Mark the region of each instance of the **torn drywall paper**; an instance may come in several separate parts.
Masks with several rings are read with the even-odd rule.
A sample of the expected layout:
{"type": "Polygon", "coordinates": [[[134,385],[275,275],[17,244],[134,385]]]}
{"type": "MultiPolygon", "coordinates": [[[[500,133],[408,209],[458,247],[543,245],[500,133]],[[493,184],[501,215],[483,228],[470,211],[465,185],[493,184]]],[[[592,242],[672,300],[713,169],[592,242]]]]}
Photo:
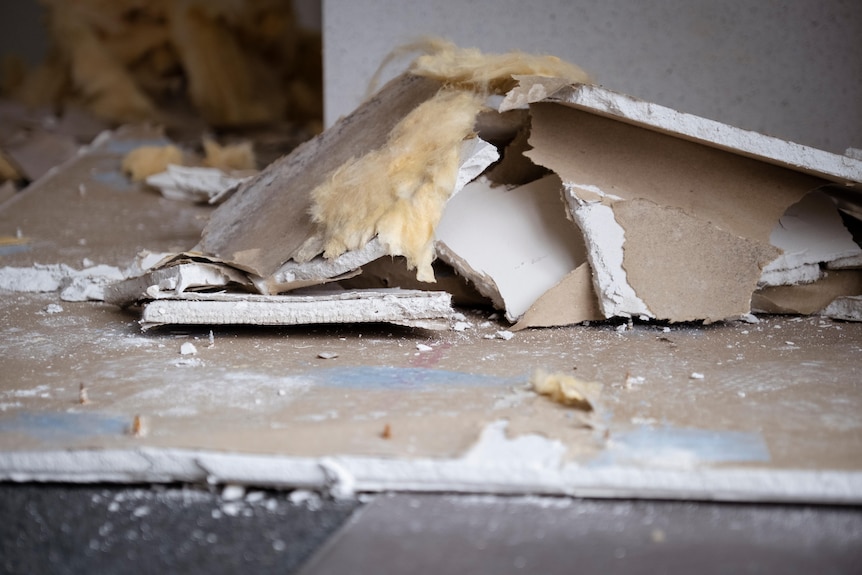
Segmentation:
{"type": "Polygon", "coordinates": [[[756,288],[763,266],[777,255],[776,248],[733,235],[709,223],[691,216],[676,208],[659,206],[647,200],[640,199],[613,203],[613,217],[625,231],[623,266],[627,274],[627,281],[641,297],[655,317],[677,322],[699,320],[710,322],[744,315],[750,312],[751,294],[756,288]]]}
{"type": "Polygon", "coordinates": [[[517,331],[530,327],[546,327],[571,325],[586,321],[602,320],[606,317],[602,313],[593,285],[591,269],[588,262],[584,262],[566,276],[556,285],[540,296],[511,329],[517,331]]]}
{"type": "Polygon", "coordinates": [[[122,307],[130,305],[138,301],[153,298],[150,288],[155,286],[161,294],[170,293],[175,295],[183,293],[188,289],[221,287],[231,285],[237,287],[250,286],[250,282],[244,273],[222,265],[198,262],[187,262],[172,265],[147,272],[142,275],[112,284],[105,291],[105,301],[122,307]]]}
{"type": "Polygon", "coordinates": [[[571,215],[583,234],[589,263],[600,310],[605,318],[620,316],[626,317],[637,316],[655,317],[644,301],[640,299],[629,283],[623,263],[624,257],[625,231],[615,219],[612,208],[599,202],[582,200],[576,193],[576,187],[567,184],[565,188],[565,195],[571,215]]]}
{"type": "Polygon", "coordinates": [[[531,105],[531,151],[526,153],[533,161],[557,172],[568,186],[571,212],[585,235],[597,293],[605,315],[643,315],[676,321],[703,319],[715,320],[739,315],[744,297],[738,289],[725,292],[725,280],[703,265],[704,255],[719,269],[728,270],[745,265],[730,277],[759,278],[766,253],[775,259],[780,253],[768,243],[771,231],[782,214],[809,191],[822,184],[822,180],[718,150],[556,104],[539,103],[531,105]],[[635,247],[618,215],[618,205],[640,198],[665,209],[665,218],[637,241],[649,249],[635,247]],[[707,235],[721,234],[728,243],[733,236],[754,243],[746,248],[727,251],[698,240],[696,233],[685,241],[672,241],[674,228],[681,224],[694,233],[691,217],[701,222],[707,235]],[[685,304],[686,297],[692,301],[709,302],[708,314],[685,304]],[[675,269],[679,275],[658,277],[652,269],[675,269]],[[668,287],[673,283],[676,300],[669,309],[668,287]],[[638,284],[629,277],[633,272],[640,274],[638,284]],[[620,257],[623,245],[626,251],[624,268],[620,257]],[[758,256],[751,251],[757,245],[758,256]]]}
{"type": "Polygon", "coordinates": [[[581,83],[563,87],[550,93],[549,101],[557,102],[625,123],[632,124],[669,135],[682,140],[688,140],[778,166],[836,182],[862,182],[862,160],[823,151],[674,110],[627,95],[611,91],[601,86],[581,83]]]}
{"type": "Polygon", "coordinates": [[[309,295],[288,295],[270,296],[251,294],[210,294],[200,293],[170,294],[168,299],[156,299],[143,307],[141,323],[144,329],[167,324],[212,325],[294,325],[324,323],[386,322],[402,324],[423,320],[448,319],[452,316],[451,295],[442,292],[394,290],[366,290],[309,295]]]}
{"type": "Polygon", "coordinates": [[[562,185],[556,174],[514,189],[493,186],[487,179],[476,180],[449,201],[436,233],[439,256],[462,275],[474,282],[479,291],[503,308],[509,321],[515,321],[529,309],[539,297],[585,261],[586,256],[582,237],[579,231],[566,217],[561,195],[562,185]]]}
{"type": "Polygon", "coordinates": [[[809,283],[818,279],[821,275],[820,263],[827,263],[844,258],[857,258],[862,256],[862,249],[854,241],[850,233],[845,227],[832,199],[824,193],[818,191],[807,194],[802,200],[788,208],[771,233],[770,242],[784,252],[765,267],[759,283],[760,287],[801,283],[809,283]]]}
{"type": "Polygon", "coordinates": [[[862,270],[826,270],[820,279],[813,283],[767,287],[757,290],[752,297],[752,311],[764,313],[783,314],[799,314],[808,315],[820,312],[836,299],[841,297],[862,295],[862,270]]]}
{"type": "Polygon", "coordinates": [[[250,175],[238,176],[230,175],[217,168],[197,167],[189,167],[170,164],[165,172],[152,175],[146,178],[146,183],[150,186],[159,189],[164,196],[169,199],[198,202],[217,203],[228,194],[237,189],[241,184],[250,180],[254,176],[250,175]]]}

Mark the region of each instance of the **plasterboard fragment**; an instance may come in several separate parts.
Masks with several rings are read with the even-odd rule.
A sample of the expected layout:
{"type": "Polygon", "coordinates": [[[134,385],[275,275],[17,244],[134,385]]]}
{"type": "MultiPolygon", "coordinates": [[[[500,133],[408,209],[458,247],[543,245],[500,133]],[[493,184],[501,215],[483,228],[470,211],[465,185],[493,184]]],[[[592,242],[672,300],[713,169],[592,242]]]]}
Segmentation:
{"type": "Polygon", "coordinates": [[[862,321],[862,296],[847,296],[838,298],[821,311],[821,315],[835,319],[847,321],[862,321]]]}
{"type": "Polygon", "coordinates": [[[586,244],[587,258],[593,273],[594,288],[602,315],[606,318],[619,316],[626,317],[638,316],[655,317],[646,304],[638,295],[629,282],[623,263],[624,257],[625,231],[616,220],[612,208],[598,202],[587,202],[580,199],[575,193],[576,187],[566,186],[566,197],[574,220],[583,233],[586,244]]]}
{"type": "Polygon", "coordinates": [[[105,302],[124,307],[144,299],[152,299],[154,295],[150,288],[154,286],[162,297],[184,293],[187,289],[222,287],[232,284],[236,286],[250,286],[250,282],[244,273],[222,265],[198,262],[189,262],[157,269],[110,285],[105,289],[105,302]]]}
{"type": "Polygon", "coordinates": [[[308,214],[313,202],[309,193],[360,150],[367,153],[385,145],[391,129],[412,110],[435,94],[441,86],[441,82],[404,74],[388,84],[369,101],[316,138],[300,146],[289,155],[273,163],[258,176],[243,187],[213,213],[195,250],[218,258],[261,277],[271,276],[287,261],[294,258],[309,237],[315,235],[315,227],[308,214]]]}
{"type": "MultiPolygon", "coordinates": [[[[389,254],[389,250],[378,237],[373,237],[360,248],[346,251],[337,257],[329,258],[319,255],[306,262],[287,261],[271,276],[259,278],[255,276],[252,280],[260,293],[267,294],[279,293],[306,286],[349,278],[356,274],[362,266],[389,254]]],[[[470,138],[461,144],[459,166],[452,194],[457,194],[466,184],[474,179],[500,157],[494,146],[478,138],[470,138]]]]}
{"type": "Polygon", "coordinates": [[[591,321],[604,319],[592,283],[592,275],[589,263],[584,262],[566,276],[556,285],[543,294],[524,314],[510,330],[517,331],[530,327],[546,327],[571,325],[586,321],[591,321]]]}
{"type": "Polygon", "coordinates": [[[98,265],[78,270],[62,264],[45,265],[35,264],[28,268],[6,267],[0,268],[0,289],[16,292],[38,293],[59,291],[62,301],[100,301],[104,299],[106,289],[115,282],[124,278],[123,272],[116,267],[104,265],[98,265]]]}
{"type": "Polygon", "coordinates": [[[766,287],[755,292],[752,297],[752,310],[757,312],[779,314],[801,314],[808,315],[818,313],[839,297],[862,295],[862,270],[827,270],[820,279],[812,283],[793,285],[766,287]]]}
{"type": "Polygon", "coordinates": [[[619,122],[637,125],[684,140],[688,140],[815,176],[837,182],[862,182],[862,161],[849,155],[840,155],[809,147],[678,111],[610,90],[601,86],[581,83],[561,88],[550,95],[549,100],[611,118],[619,122]]]}
{"type": "Polygon", "coordinates": [[[854,241],[851,234],[845,227],[834,203],[830,197],[818,190],[805,196],[802,200],[788,208],[773,230],[770,236],[770,243],[784,252],[765,267],[759,282],[760,287],[813,282],[821,277],[820,264],[844,258],[859,258],[862,254],[862,249],[854,241]]]}
{"type": "Polygon", "coordinates": [[[557,284],[569,273],[585,261],[583,238],[576,227],[566,217],[561,195],[561,183],[554,174],[538,181],[512,189],[492,186],[488,180],[480,179],[470,184],[449,202],[436,232],[439,257],[473,282],[481,292],[505,310],[506,317],[514,322],[527,311],[541,295],[557,284]]]}
{"type": "Polygon", "coordinates": [[[217,203],[228,194],[237,189],[243,183],[252,179],[253,175],[236,176],[228,174],[217,168],[199,167],[189,167],[171,164],[167,166],[166,171],[146,177],[146,183],[151,186],[160,190],[167,199],[212,203],[217,203]]]}
{"type": "MultiPolygon", "coordinates": [[[[309,295],[280,295],[187,293],[175,294],[168,299],[157,299],[143,306],[141,324],[143,329],[169,324],[210,325],[286,325],[373,322],[387,322],[401,324],[426,320],[449,319],[452,315],[451,296],[444,292],[393,290],[367,290],[309,295]]],[[[435,325],[430,321],[425,325],[435,325]]]]}
{"type": "Polygon", "coordinates": [[[693,227],[692,217],[710,234],[721,232],[728,243],[733,236],[749,242],[747,249],[711,252],[716,269],[730,270],[743,265],[731,277],[760,277],[764,254],[771,253],[774,259],[780,253],[768,243],[771,231],[788,207],[822,184],[823,180],[593,114],[553,104],[539,103],[531,105],[532,122],[530,159],[558,173],[570,189],[572,215],[583,230],[602,311],[607,315],[643,315],[676,321],[699,319],[717,320],[738,315],[749,312],[740,306],[744,298],[738,288],[725,293],[726,279],[704,267],[703,256],[708,247],[694,235],[681,242],[673,232],[677,217],[688,229],[693,227]],[[655,228],[632,242],[617,214],[617,206],[641,198],[665,209],[667,220],[654,222],[655,228]],[[601,260],[613,256],[617,261],[623,245],[630,249],[639,243],[640,263],[636,262],[632,252],[627,250],[625,268],[601,260]],[[647,271],[652,267],[677,271],[658,280],[647,271]],[[707,303],[707,292],[715,297],[703,311],[696,310],[685,301],[707,303]],[[645,271],[636,284],[627,274],[639,268],[645,271]],[[667,286],[675,281],[673,293],[681,300],[669,302],[667,286]],[[659,313],[652,305],[673,304],[659,313]],[[754,246],[760,255],[752,258],[754,246]]]}
{"type": "Polygon", "coordinates": [[[756,288],[763,266],[777,255],[777,248],[736,236],[674,208],[659,206],[647,200],[634,200],[613,203],[614,218],[625,231],[624,262],[628,281],[656,317],[676,322],[699,320],[716,321],[750,313],[751,295],[756,288]]]}

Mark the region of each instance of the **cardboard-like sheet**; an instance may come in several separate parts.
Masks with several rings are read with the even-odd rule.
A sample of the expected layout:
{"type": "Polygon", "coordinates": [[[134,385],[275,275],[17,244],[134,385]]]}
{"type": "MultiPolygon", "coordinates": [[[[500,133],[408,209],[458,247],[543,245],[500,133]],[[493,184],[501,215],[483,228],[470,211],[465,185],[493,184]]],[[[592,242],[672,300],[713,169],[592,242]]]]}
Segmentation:
{"type": "Polygon", "coordinates": [[[531,105],[532,123],[530,159],[557,172],[569,189],[570,209],[584,232],[602,312],[608,317],[619,315],[645,315],[673,321],[717,320],[747,313],[747,299],[754,290],[762,268],[781,253],[769,244],[771,231],[785,210],[824,180],[559,104],[539,103],[531,105]],[[602,260],[606,254],[623,250],[625,262],[602,260]],[[661,210],[661,216],[646,218],[649,204],[661,210]],[[731,290],[742,277],[746,281],[731,290]],[[647,200],[629,206],[634,200],[647,200]]]}
{"type": "Polygon", "coordinates": [[[469,184],[449,202],[436,232],[437,249],[440,257],[475,284],[479,290],[504,311],[509,321],[516,321],[545,293],[586,260],[583,238],[576,226],[566,218],[561,182],[555,174],[531,183],[510,189],[493,185],[487,180],[481,179],[469,184]]]}
{"type": "Polygon", "coordinates": [[[195,250],[220,258],[233,265],[262,277],[270,276],[292,257],[314,232],[314,226],[309,215],[312,199],[309,193],[347,161],[383,146],[395,124],[420,104],[435,94],[440,88],[439,82],[415,76],[403,75],[389,83],[369,101],[316,138],[304,144],[289,155],[277,161],[253,180],[244,186],[214,212],[195,250]]]}

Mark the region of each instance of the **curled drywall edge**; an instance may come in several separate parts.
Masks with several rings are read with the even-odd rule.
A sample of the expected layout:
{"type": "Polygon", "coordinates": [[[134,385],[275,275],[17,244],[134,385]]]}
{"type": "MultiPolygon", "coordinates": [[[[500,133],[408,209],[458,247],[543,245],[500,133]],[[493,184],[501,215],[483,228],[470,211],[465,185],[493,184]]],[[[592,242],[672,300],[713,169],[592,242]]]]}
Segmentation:
{"type": "Polygon", "coordinates": [[[625,236],[625,231],[616,221],[612,207],[596,202],[585,202],[578,197],[572,184],[564,183],[566,202],[573,218],[584,234],[589,261],[593,271],[593,279],[602,313],[608,318],[618,316],[628,317],[635,316],[655,317],[629,284],[623,264],[625,236]]]}
{"type": "Polygon", "coordinates": [[[460,191],[470,182],[480,175],[492,164],[501,158],[496,147],[480,138],[476,137],[465,140],[462,145],[460,152],[460,166],[457,174],[455,186],[450,198],[460,191]]]}
{"type": "Polygon", "coordinates": [[[406,459],[348,456],[327,458],[326,466],[322,458],[229,453],[198,450],[145,447],[133,449],[28,451],[9,451],[0,453],[0,479],[22,482],[43,481],[89,483],[110,481],[124,483],[186,481],[290,488],[323,489],[332,484],[333,461],[351,480],[351,486],[356,493],[389,491],[478,493],[493,494],[546,494],[588,497],[653,497],[674,500],[688,499],[859,504],[862,500],[862,472],[827,470],[702,468],[695,470],[661,469],[630,466],[558,464],[550,439],[541,445],[541,453],[532,455],[525,461],[483,457],[492,453],[514,455],[515,450],[502,447],[506,439],[499,424],[492,423],[486,430],[489,448],[469,458],[445,459],[410,458],[406,459]]]}
{"type": "Polygon", "coordinates": [[[821,311],[820,315],[836,319],[847,321],[862,321],[862,296],[846,296],[837,298],[821,311]]]}

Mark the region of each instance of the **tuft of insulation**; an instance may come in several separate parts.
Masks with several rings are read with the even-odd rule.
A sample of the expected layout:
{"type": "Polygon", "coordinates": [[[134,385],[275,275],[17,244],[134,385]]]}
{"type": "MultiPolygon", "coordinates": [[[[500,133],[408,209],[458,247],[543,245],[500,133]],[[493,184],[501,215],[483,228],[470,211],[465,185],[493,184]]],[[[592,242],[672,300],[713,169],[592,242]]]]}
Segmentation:
{"type": "Polygon", "coordinates": [[[390,133],[386,146],[348,162],[336,169],[329,179],[311,192],[314,204],[311,209],[312,218],[322,229],[324,257],[333,259],[350,250],[360,249],[376,235],[392,256],[405,256],[410,269],[417,268],[417,280],[433,283],[434,275],[431,264],[434,259],[433,235],[447,200],[455,188],[460,156],[460,143],[472,134],[475,117],[484,106],[483,99],[471,92],[443,89],[432,98],[421,104],[397,124],[390,133]]]}

